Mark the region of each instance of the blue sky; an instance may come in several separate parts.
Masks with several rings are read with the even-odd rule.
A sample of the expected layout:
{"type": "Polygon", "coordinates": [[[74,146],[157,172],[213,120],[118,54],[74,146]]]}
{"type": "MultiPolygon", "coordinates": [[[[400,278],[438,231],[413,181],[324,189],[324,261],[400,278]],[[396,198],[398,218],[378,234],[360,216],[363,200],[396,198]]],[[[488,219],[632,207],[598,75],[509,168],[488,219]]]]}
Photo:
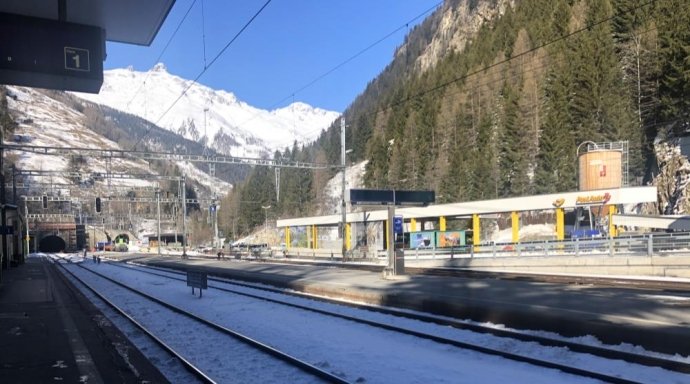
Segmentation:
{"type": "MultiPolygon", "coordinates": [[[[438,4],[441,0],[273,0],[245,31],[203,75],[198,82],[216,89],[223,89],[233,93],[241,100],[259,108],[273,109],[285,106],[294,101],[301,101],[317,107],[342,112],[377,74],[391,61],[395,48],[401,44],[408,31],[431,13],[427,13],[326,77],[292,96],[295,92],[349,58],[438,4]]],[[[203,0],[206,59],[208,64],[261,7],[267,0],[203,0]]],[[[202,0],[197,0],[189,14],[160,60],[165,63],[170,73],[189,79],[195,78],[204,68],[204,49],[202,29],[202,0]]],[[[152,67],[194,0],[177,0],[151,47],[142,47],[108,42],[105,69],[122,68],[132,65],[136,70],[145,71],[152,67]]]]}

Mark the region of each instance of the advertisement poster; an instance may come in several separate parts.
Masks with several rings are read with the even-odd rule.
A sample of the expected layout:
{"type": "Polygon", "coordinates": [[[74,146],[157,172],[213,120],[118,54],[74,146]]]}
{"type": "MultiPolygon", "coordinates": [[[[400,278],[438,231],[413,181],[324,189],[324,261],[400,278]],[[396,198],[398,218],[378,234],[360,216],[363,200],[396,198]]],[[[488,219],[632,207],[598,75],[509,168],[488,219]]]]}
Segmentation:
{"type": "Polygon", "coordinates": [[[435,248],[436,244],[435,239],[435,231],[427,231],[425,232],[414,232],[410,233],[410,248],[424,249],[427,248],[435,248]]]}
{"type": "Polygon", "coordinates": [[[465,245],[465,231],[444,231],[438,233],[439,247],[454,247],[461,246],[465,245]]]}

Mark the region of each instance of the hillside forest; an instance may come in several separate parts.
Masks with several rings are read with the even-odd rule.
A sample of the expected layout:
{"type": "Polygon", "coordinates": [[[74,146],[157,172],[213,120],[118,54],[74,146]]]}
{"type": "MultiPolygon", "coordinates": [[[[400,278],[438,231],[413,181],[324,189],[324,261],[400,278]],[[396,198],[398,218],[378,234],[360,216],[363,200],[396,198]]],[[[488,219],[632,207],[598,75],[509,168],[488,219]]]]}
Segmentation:
{"type": "MultiPolygon", "coordinates": [[[[653,144],[687,134],[690,124],[690,5],[687,0],[448,0],[421,24],[412,29],[386,69],[372,81],[344,113],[349,163],[367,160],[365,186],[370,188],[435,189],[438,203],[478,200],[576,190],[577,186],[577,146],[584,142],[629,142],[629,186],[652,183],[659,172],[653,144]],[[460,51],[448,49],[437,55],[432,66],[420,66],[420,58],[432,43],[454,34],[443,20],[461,12],[472,14],[486,8],[498,10],[496,18],[485,20],[460,51]]],[[[338,170],[281,169],[280,198],[277,202],[274,170],[256,166],[224,201],[219,224],[229,232],[245,233],[265,220],[261,206],[271,205],[272,217],[322,214],[329,197],[323,191],[326,183],[338,170]]],[[[312,144],[296,144],[274,154],[274,158],[334,164],[340,164],[340,123],[339,119],[312,144]]]]}

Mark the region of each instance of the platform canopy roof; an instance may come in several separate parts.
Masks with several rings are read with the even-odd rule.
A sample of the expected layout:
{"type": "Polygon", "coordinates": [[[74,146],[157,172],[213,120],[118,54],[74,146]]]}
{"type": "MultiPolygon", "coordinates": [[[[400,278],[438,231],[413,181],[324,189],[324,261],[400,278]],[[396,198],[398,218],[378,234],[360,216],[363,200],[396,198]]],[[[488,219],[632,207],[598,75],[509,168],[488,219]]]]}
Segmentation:
{"type": "MultiPolygon", "coordinates": [[[[548,210],[552,210],[556,208],[571,209],[578,207],[593,207],[605,205],[622,205],[655,202],[657,198],[657,188],[653,186],[616,188],[586,191],[567,192],[541,195],[445,204],[431,205],[427,207],[396,208],[396,215],[401,215],[405,220],[412,219],[429,219],[438,218],[442,216],[447,218],[462,217],[470,217],[474,214],[485,215],[513,212],[548,210]]],[[[315,225],[337,225],[342,220],[340,215],[320,216],[277,220],[277,227],[285,227],[315,225]]],[[[370,222],[387,220],[387,210],[382,207],[371,207],[366,211],[367,216],[366,220],[370,222]]],[[[347,222],[364,222],[364,216],[363,212],[347,213],[347,222]]]]}
{"type": "Polygon", "coordinates": [[[105,32],[105,37],[107,41],[119,42],[140,45],[150,45],[174,4],[176,0],[15,0],[1,0],[0,5],[0,12],[53,20],[59,20],[59,9],[64,7],[65,22],[101,27],[105,32]]]}

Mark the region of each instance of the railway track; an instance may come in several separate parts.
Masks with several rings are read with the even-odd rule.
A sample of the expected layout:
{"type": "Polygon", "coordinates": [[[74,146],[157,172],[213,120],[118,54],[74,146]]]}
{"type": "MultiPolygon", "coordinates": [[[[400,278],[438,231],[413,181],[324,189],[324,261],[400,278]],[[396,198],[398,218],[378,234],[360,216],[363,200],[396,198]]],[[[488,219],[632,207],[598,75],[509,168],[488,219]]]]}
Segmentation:
{"type": "MultiPolygon", "coordinates": [[[[213,283],[209,288],[279,304],[367,325],[465,349],[498,356],[543,367],[554,368],[569,373],[613,383],[636,383],[635,379],[626,379],[615,375],[602,373],[514,353],[503,350],[488,348],[482,345],[474,344],[390,324],[384,321],[373,320],[322,308],[316,308],[312,305],[295,303],[289,300],[276,299],[274,295],[286,295],[315,300],[313,296],[266,287],[234,282],[230,285],[227,280],[210,277],[209,281],[213,283]],[[244,288],[269,294],[247,292],[244,288]]],[[[682,361],[632,353],[624,351],[540,336],[442,318],[434,316],[387,308],[349,303],[323,298],[317,300],[384,314],[443,325],[465,330],[528,343],[537,343],[545,347],[554,347],[595,356],[605,359],[618,360],[650,367],[657,367],[685,374],[690,373],[690,365],[682,361]]],[[[184,281],[183,272],[155,267],[137,265],[135,270],[162,277],[184,281]]],[[[132,267],[115,262],[114,265],[124,268],[132,267]]]]}
{"type": "MultiPolygon", "coordinates": [[[[180,345],[179,340],[171,342],[160,334],[169,334],[171,330],[187,330],[192,334],[186,339],[188,343],[200,342],[208,346],[208,342],[216,344],[234,343],[235,361],[221,362],[225,364],[255,364],[257,369],[252,369],[253,378],[258,382],[280,382],[285,379],[291,382],[314,382],[349,383],[344,379],[300,359],[251,338],[239,332],[217,324],[178,307],[172,305],[79,264],[75,264],[82,270],[109,282],[112,286],[112,290],[126,291],[137,300],[143,299],[151,303],[145,307],[147,312],[155,312],[159,318],[161,311],[174,313],[174,318],[183,320],[175,324],[166,323],[164,328],[168,328],[166,333],[159,328],[147,324],[138,317],[145,317],[141,312],[134,314],[113,302],[83,279],[57,262],[64,271],[97,296],[110,307],[126,318],[136,327],[149,336],[152,341],[182,363],[185,368],[202,383],[230,382],[237,379],[232,377],[216,377],[213,367],[203,367],[196,363],[180,345]],[[200,332],[191,332],[199,326],[211,329],[219,337],[208,340],[194,340],[200,332]],[[240,355],[242,359],[235,359],[240,355]]],[[[243,365],[238,370],[246,370],[247,366],[243,365]]]]}
{"type": "MultiPolygon", "coordinates": [[[[686,292],[690,291],[690,283],[682,281],[666,280],[654,280],[635,278],[591,276],[582,275],[582,276],[573,275],[538,273],[502,272],[474,270],[458,268],[437,268],[415,267],[407,265],[405,269],[405,274],[412,275],[445,276],[478,279],[497,279],[582,285],[594,285],[604,287],[611,287],[686,292]]],[[[295,259],[251,259],[258,262],[267,261],[273,263],[314,266],[350,269],[381,273],[385,267],[380,265],[333,262],[332,259],[322,258],[323,262],[316,261],[301,262],[295,259]]],[[[193,257],[201,259],[210,259],[215,257],[193,257]]],[[[315,260],[321,259],[317,257],[315,260]]]]}
{"type": "Polygon", "coordinates": [[[430,268],[406,267],[406,273],[413,274],[439,276],[447,276],[469,278],[478,278],[515,280],[541,282],[564,284],[574,284],[581,285],[588,284],[605,287],[613,287],[658,290],[665,290],[686,292],[690,291],[690,284],[682,281],[664,280],[650,280],[620,277],[577,276],[573,275],[564,275],[540,273],[498,272],[469,270],[465,270],[454,268],[430,268]]]}

